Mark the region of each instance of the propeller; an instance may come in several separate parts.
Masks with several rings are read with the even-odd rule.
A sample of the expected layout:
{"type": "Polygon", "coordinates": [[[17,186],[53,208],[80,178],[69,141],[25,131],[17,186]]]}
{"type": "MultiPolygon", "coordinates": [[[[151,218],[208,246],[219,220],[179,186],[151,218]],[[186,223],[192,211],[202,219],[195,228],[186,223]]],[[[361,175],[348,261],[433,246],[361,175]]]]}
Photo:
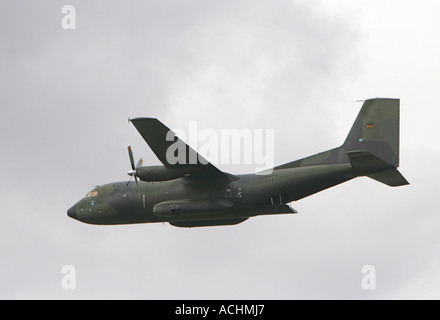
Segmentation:
{"type": "Polygon", "coordinates": [[[128,173],[131,177],[126,186],[130,183],[133,177],[135,178],[137,188],[139,193],[138,177],[137,176],[136,172],[138,168],[142,166],[143,162],[142,158],[140,158],[136,166],[135,167],[133,153],[131,147],[132,146],[128,146],[128,151],[130,160],[131,168],[131,169],[128,173]]]}

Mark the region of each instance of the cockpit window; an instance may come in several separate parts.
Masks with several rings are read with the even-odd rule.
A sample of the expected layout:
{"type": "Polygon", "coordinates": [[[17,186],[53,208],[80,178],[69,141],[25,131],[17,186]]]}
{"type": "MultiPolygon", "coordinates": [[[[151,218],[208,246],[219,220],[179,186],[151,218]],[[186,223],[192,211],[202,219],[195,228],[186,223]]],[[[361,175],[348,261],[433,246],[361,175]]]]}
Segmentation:
{"type": "Polygon", "coordinates": [[[99,194],[98,193],[97,189],[95,189],[91,191],[87,194],[86,198],[95,197],[99,194]]]}

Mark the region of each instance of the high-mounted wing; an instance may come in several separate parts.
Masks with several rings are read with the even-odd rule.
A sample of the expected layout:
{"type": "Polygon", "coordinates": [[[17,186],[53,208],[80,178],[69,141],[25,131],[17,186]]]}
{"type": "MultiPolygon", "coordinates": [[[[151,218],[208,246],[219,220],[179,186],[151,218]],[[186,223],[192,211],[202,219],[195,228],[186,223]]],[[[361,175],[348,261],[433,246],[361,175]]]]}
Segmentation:
{"type": "Polygon", "coordinates": [[[188,176],[203,180],[218,179],[230,179],[234,180],[235,176],[225,173],[221,171],[210,163],[175,135],[176,134],[157,119],[153,118],[136,118],[130,120],[158,158],[167,169],[188,169],[188,176]]]}

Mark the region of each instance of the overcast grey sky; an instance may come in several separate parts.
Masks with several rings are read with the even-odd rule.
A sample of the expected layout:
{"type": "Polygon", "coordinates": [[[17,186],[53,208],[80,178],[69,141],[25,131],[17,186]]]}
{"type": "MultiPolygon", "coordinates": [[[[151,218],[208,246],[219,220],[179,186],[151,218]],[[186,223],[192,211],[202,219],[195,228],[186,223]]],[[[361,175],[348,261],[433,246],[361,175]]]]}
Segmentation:
{"type": "MultiPolygon", "coordinates": [[[[5,0],[0,2],[0,84],[2,171],[0,223],[0,298],[34,298],[239,299],[351,298],[366,299],[440,298],[440,221],[437,197],[440,153],[438,139],[440,64],[439,1],[277,1],[250,0],[218,1],[21,1],[5,0]],[[129,166],[126,146],[132,145],[136,158],[143,157],[145,165],[159,163],[127,118],[139,116],[156,116],[170,127],[186,129],[189,121],[197,120],[199,128],[264,128],[275,130],[275,164],[280,164],[341,145],[360,107],[356,100],[375,97],[401,98],[401,172],[412,185],[394,189],[362,177],[292,204],[300,213],[293,216],[256,217],[234,227],[182,229],[160,224],[102,227],[83,224],[68,218],[65,211],[97,184],[126,180],[129,166]],[[367,291],[361,287],[363,265],[374,265],[377,273],[377,290],[367,291]],[[67,4],[75,6],[77,30],[62,30],[62,7],[67,4]],[[61,285],[63,265],[75,266],[77,289],[65,291],[61,285]]],[[[219,167],[237,174],[241,168],[219,167]]]]}

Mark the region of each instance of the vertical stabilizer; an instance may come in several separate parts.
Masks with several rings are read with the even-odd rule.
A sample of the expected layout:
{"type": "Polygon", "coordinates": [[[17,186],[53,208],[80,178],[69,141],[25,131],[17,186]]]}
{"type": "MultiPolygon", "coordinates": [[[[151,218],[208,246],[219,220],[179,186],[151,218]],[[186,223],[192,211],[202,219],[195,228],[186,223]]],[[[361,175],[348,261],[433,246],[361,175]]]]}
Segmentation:
{"type": "Polygon", "coordinates": [[[399,167],[399,130],[400,108],[400,99],[394,99],[378,98],[376,99],[370,99],[365,101],[342,147],[346,151],[364,150],[371,153],[395,167],[399,167]]]}

